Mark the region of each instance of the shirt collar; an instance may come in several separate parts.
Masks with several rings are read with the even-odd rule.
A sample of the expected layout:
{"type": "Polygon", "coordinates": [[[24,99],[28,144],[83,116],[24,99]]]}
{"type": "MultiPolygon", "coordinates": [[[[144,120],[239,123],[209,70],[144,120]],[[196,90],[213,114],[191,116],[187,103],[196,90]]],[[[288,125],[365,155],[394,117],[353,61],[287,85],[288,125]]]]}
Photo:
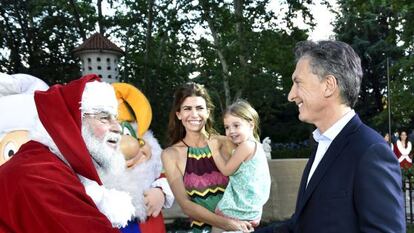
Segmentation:
{"type": "Polygon", "coordinates": [[[313,133],[313,138],[314,138],[316,142],[325,141],[332,141],[352,118],[356,115],[355,111],[353,109],[347,113],[334,124],[327,130],[322,135],[319,129],[314,130],[313,133]]]}

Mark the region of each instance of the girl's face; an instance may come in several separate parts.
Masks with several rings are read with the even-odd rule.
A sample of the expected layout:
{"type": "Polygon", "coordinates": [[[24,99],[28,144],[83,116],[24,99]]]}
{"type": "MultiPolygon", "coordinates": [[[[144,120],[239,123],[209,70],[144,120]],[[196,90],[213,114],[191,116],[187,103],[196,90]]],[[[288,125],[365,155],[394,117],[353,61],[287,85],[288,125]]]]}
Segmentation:
{"type": "Polygon", "coordinates": [[[185,99],[182,104],[179,110],[176,114],[177,118],[181,121],[185,129],[188,131],[200,132],[204,127],[209,116],[209,112],[207,108],[205,99],[201,97],[197,96],[190,96],[185,99]]]}
{"type": "Polygon", "coordinates": [[[253,138],[253,129],[254,125],[250,122],[243,119],[230,114],[226,114],[224,117],[224,123],[225,133],[228,138],[235,144],[239,144],[249,139],[249,138],[253,138]]]}

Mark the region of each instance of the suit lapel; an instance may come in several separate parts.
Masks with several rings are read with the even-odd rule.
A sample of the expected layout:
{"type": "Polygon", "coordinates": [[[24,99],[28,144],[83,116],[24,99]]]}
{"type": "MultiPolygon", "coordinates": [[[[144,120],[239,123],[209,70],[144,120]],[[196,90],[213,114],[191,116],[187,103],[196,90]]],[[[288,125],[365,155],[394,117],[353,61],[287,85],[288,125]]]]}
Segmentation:
{"type": "MultiPolygon", "coordinates": [[[[335,160],[341,153],[344,147],[348,144],[350,136],[362,123],[356,114],[345,126],[332,142],[322,159],[311,178],[306,188],[306,183],[309,173],[308,169],[306,176],[306,180],[302,179],[301,185],[301,189],[305,187],[300,200],[298,200],[296,211],[297,215],[302,210],[306,203],[321,180],[324,176],[331,165],[335,160]]],[[[313,153],[313,158],[315,155],[313,153]]],[[[311,163],[309,167],[310,170],[311,163]]]]}
{"type": "Polygon", "coordinates": [[[311,155],[304,170],[299,188],[296,206],[296,213],[297,211],[300,203],[303,198],[304,193],[305,193],[307,178],[308,178],[311,167],[315,158],[316,153],[318,145],[317,142],[314,147],[311,155]]]}

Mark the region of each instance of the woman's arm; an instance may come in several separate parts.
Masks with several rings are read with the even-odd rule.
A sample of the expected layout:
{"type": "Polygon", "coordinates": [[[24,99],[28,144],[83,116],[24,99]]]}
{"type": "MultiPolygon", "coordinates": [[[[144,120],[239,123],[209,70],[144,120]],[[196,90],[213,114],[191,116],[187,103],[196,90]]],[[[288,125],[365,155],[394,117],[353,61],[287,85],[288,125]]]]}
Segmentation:
{"type": "Polygon", "coordinates": [[[235,150],[232,156],[226,161],[224,159],[220,152],[220,150],[223,144],[218,138],[213,138],[207,142],[212,153],[213,158],[217,167],[221,173],[227,176],[232,175],[240,166],[242,162],[246,160],[254,153],[255,149],[255,142],[250,141],[246,141],[240,144],[235,150]]]}
{"type": "Polygon", "coordinates": [[[186,192],[183,180],[183,175],[179,168],[179,151],[175,148],[170,147],[162,152],[162,159],[167,179],[174,195],[183,212],[188,216],[199,221],[212,225],[216,227],[228,230],[240,230],[242,229],[248,231],[251,227],[250,223],[243,221],[231,220],[215,214],[211,212],[207,209],[191,201],[189,197],[186,192]]]}

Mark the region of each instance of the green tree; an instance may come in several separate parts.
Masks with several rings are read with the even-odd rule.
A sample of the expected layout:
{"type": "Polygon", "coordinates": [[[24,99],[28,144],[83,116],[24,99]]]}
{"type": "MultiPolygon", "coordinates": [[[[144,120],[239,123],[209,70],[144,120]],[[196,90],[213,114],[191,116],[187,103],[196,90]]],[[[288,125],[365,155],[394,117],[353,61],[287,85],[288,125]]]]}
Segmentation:
{"type": "Polygon", "coordinates": [[[93,21],[94,9],[90,6],[88,2],[79,1],[76,3],[79,7],[74,15],[73,5],[68,5],[66,1],[58,0],[53,2],[42,0],[30,0],[26,1],[20,0],[1,0],[0,15],[0,46],[6,51],[0,54],[0,69],[2,72],[15,73],[29,73],[44,80],[50,84],[66,82],[79,77],[80,73],[79,66],[71,54],[71,52],[81,37],[80,35],[83,30],[91,30],[94,25],[93,21]],[[83,27],[79,28],[77,22],[81,22],[83,27]],[[5,53],[9,53],[9,56],[4,56],[5,53]]]}
{"type": "MultiPolygon", "coordinates": [[[[398,45],[401,41],[401,33],[398,29],[401,19],[399,9],[394,7],[395,1],[376,0],[366,1],[348,1],[342,0],[338,1],[339,9],[337,20],[335,24],[335,28],[336,38],[352,45],[361,58],[364,73],[359,100],[356,108],[363,119],[379,130],[385,130],[386,122],[384,107],[386,106],[384,102],[384,96],[386,96],[387,74],[387,58],[393,61],[398,61],[404,57],[404,48],[398,45]],[[377,117],[380,115],[384,117],[377,117]]],[[[398,71],[394,69],[391,73],[391,77],[396,80],[402,79],[398,71]]]]}

